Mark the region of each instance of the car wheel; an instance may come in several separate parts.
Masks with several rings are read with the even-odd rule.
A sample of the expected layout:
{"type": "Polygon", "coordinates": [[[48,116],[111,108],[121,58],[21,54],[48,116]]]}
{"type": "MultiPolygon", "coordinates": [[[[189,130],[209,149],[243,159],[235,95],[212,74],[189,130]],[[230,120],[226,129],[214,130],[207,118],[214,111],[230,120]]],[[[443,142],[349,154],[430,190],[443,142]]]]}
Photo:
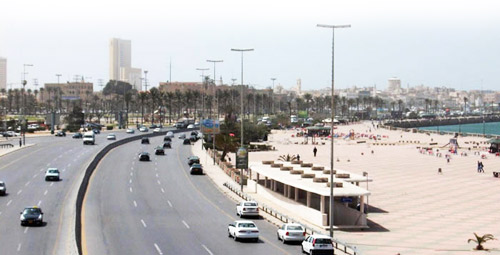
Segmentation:
{"type": "Polygon", "coordinates": [[[254,241],[255,242],[257,243],[259,240],[259,238],[255,238],[254,241]]]}
{"type": "Polygon", "coordinates": [[[280,241],[281,240],[278,232],[277,234],[277,240],[280,241]]]}
{"type": "Polygon", "coordinates": [[[281,240],[284,245],[286,242],[285,238],[282,238],[281,240]]]}
{"type": "Polygon", "coordinates": [[[303,254],[307,254],[305,250],[304,251],[304,247],[302,244],[301,249],[303,254]]]}
{"type": "Polygon", "coordinates": [[[229,230],[228,231],[228,237],[231,238],[232,236],[229,230]]]}
{"type": "Polygon", "coordinates": [[[238,241],[238,237],[237,239],[236,234],[233,234],[233,237],[234,241],[238,241]]]}

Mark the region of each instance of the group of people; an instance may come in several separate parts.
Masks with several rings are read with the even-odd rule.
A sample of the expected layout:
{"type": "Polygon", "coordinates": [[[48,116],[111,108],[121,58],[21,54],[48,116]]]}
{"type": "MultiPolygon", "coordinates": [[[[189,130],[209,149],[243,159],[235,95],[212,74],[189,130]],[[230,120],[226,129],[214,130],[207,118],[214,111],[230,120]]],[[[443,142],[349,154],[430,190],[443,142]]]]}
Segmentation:
{"type": "Polygon", "coordinates": [[[482,162],[483,161],[478,161],[477,170],[478,173],[484,173],[484,166],[482,162]]]}

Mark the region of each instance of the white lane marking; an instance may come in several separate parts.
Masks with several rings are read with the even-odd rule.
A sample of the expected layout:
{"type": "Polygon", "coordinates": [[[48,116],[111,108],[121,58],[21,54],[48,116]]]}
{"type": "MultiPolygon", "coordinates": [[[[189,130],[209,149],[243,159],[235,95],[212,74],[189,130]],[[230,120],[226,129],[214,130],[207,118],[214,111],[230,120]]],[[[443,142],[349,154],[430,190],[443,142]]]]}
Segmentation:
{"type": "Polygon", "coordinates": [[[188,224],[183,220],[182,221],[182,222],[186,227],[188,230],[190,228],[188,224]]]}
{"type": "Polygon", "coordinates": [[[26,234],[29,228],[30,227],[26,227],[24,231],[24,234],[26,234]]]}
{"type": "Polygon", "coordinates": [[[155,176],[158,178],[159,176],[157,172],[155,176]]]}
{"type": "Polygon", "coordinates": [[[133,166],[135,163],[135,161],[132,161],[133,166]]]}
{"type": "Polygon", "coordinates": [[[165,193],[165,191],[162,187],[161,189],[161,192],[164,193],[165,193]]]}
{"type": "Polygon", "coordinates": [[[44,196],[47,195],[48,191],[49,190],[45,190],[44,195],[44,196]]]}
{"type": "Polygon", "coordinates": [[[22,194],[22,190],[19,190],[17,193],[18,196],[21,192],[22,194]]]}
{"type": "Polygon", "coordinates": [[[137,207],[137,202],[134,200],[133,202],[135,207],[137,207]]]}
{"type": "Polygon", "coordinates": [[[155,242],[154,245],[159,255],[163,255],[162,251],[161,250],[157,244],[155,242]]]}
{"type": "Polygon", "coordinates": [[[1,210],[0,212],[0,216],[2,214],[1,210]]]}
{"type": "Polygon", "coordinates": [[[54,182],[50,182],[52,183],[48,186],[53,186],[54,182]]]}
{"type": "Polygon", "coordinates": [[[69,167],[71,166],[71,163],[70,163],[66,166],[69,167]]]}
{"type": "Polygon", "coordinates": [[[12,200],[9,200],[7,204],[5,205],[9,206],[12,202],[12,200]]]}
{"type": "Polygon", "coordinates": [[[131,170],[133,170],[134,169],[132,165],[131,170]]]}
{"type": "Polygon", "coordinates": [[[130,176],[133,176],[133,172],[130,172],[130,176]]]}
{"type": "Polygon", "coordinates": [[[47,167],[51,166],[50,165],[50,163],[47,163],[47,167]]]}
{"type": "Polygon", "coordinates": [[[155,165],[157,165],[157,162],[155,162],[155,165]]]}
{"type": "Polygon", "coordinates": [[[132,179],[130,179],[129,181],[130,185],[132,183],[132,179]]]}
{"type": "Polygon", "coordinates": [[[38,174],[34,174],[36,175],[33,175],[33,179],[37,177],[38,174]]]}
{"type": "Polygon", "coordinates": [[[158,179],[157,182],[160,186],[161,184],[161,183],[158,179]]]}
{"type": "Polygon", "coordinates": [[[66,170],[65,167],[62,171],[63,172],[67,171],[66,170]]]}
{"type": "Polygon", "coordinates": [[[173,207],[170,201],[168,199],[167,201],[168,205],[171,207],[173,207]]]}
{"type": "Polygon", "coordinates": [[[24,185],[27,186],[30,184],[30,181],[29,181],[24,185]]]}
{"type": "Polygon", "coordinates": [[[157,167],[155,167],[155,171],[157,171],[157,167]]]}
{"type": "Polygon", "coordinates": [[[133,191],[132,187],[129,188],[130,192],[134,192],[133,191]]]}
{"type": "Polygon", "coordinates": [[[17,249],[18,253],[21,249],[21,243],[19,243],[17,249]]]}
{"type": "Polygon", "coordinates": [[[41,171],[39,172],[41,172],[45,169],[43,168],[39,170],[41,171]]]}
{"type": "Polygon", "coordinates": [[[147,228],[147,226],[144,220],[142,219],[141,218],[141,222],[144,228],[147,228]]]}
{"type": "Polygon", "coordinates": [[[40,199],[37,205],[38,206],[40,206],[42,202],[40,199]]]}
{"type": "Polygon", "coordinates": [[[74,159],[73,162],[76,162],[77,160],[78,159],[74,159]]]}
{"type": "Polygon", "coordinates": [[[208,248],[207,246],[203,245],[201,246],[209,253],[207,254],[214,255],[208,248]]]}

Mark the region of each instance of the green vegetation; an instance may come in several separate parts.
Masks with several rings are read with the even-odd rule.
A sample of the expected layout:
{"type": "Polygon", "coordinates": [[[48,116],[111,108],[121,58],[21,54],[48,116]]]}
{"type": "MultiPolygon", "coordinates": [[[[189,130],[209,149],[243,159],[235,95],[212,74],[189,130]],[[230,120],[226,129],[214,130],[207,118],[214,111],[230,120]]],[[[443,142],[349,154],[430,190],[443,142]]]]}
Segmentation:
{"type": "Polygon", "coordinates": [[[468,243],[472,242],[470,241],[477,243],[476,250],[484,250],[483,244],[488,241],[491,240],[496,240],[492,234],[486,234],[482,236],[479,236],[475,233],[474,232],[475,239],[468,239],[468,243]]]}

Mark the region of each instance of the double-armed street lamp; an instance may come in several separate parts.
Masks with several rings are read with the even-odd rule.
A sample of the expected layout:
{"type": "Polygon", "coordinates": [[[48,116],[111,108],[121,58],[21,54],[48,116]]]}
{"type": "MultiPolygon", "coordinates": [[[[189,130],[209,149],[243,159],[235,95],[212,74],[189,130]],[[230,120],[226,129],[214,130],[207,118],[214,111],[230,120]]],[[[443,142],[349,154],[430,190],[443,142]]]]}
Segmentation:
{"type": "Polygon", "coordinates": [[[214,75],[213,79],[214,83],[213,92],[216,104],[217,113],[214,114],[215,116],[212,121],[213,123],[213,132],[212,136],[213,140],[213,163],[215,166],[216,161],[215,142],[215,134],[216,136],[215,129],[215,119],[219,118],[218,117],[218,99],[216,95],[217,94],[216,87],[216,63],[221,63],[224,61],[222,60],[208,60],[206,61],[214,64],[214,75]]]}
{"type": "Polygon", "coordinates": [[[328,25],[318,24],[317,27],[332,29],[332,60],[331,83],[331,141],[330,170],[330,190],[329,213],[329,220],[330,236],[333,237],[334,209],[334,189],[335,185],[334,176],[333,171],[334,173],[334,120],[335,116],[334,91],[334,35],[335,29],[340,28],[350,28],[352,25],[328,25]]]}
{"type": "Polygon", "coordinates": [[[274,83],[276,79],[277,78],[271,78],[272,82],[271,100],[272,104],[272,108],[271,113],[274,114],[274,83]]]}
{"type": "Polygon", "coordinates": [[[25,97],[25,86],[27,85],[26,76],[26,67],[33,67],[33,64],[23,64],[23,77],[22,84],[23,88],[22,95],[22,107],[21,128],[21,132],[23,139],[23,145],[25,145],[25,128],[27,121],[26,123],[25,116],[26,112],[25,105],[26,98],[25,97]]]}

